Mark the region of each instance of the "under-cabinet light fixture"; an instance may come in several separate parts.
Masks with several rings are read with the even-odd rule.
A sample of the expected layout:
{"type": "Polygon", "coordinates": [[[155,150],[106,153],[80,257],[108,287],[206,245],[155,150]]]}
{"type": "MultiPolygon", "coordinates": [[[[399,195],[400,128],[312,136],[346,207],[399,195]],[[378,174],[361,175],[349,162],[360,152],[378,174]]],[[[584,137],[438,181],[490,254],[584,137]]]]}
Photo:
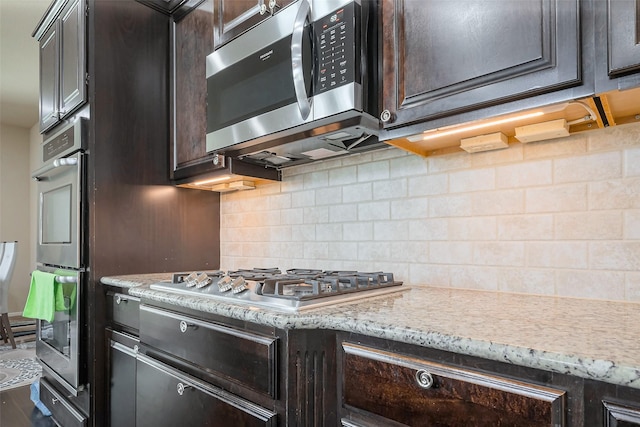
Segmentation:
{"type": "Polygon", "coordinates": [[[546,113],[543,111],[535,111],[537,112],[528,113],[495,120],[485,121],[479,123],[466,126],[461,126],[440,128],[427,131],[421,134],[412,136],[407,138],[409,141],[414,142],[423,141],[441,137],[485,128],[493,126],[517,121],[541,116],[546,113]]]}
{"type": "Polygon", "coordinates": [[[215,178],[212,179],[195,182],[191,185],[197,186],[201,186],[215,183],[220,182],[226,181],[230,179],[230,176],[224,176],[215,178]]]}
{"type": "Polygon", "coordinates": [[[461,143],[460,148],[470,153],[500,149],[508,147],[508,139],[506,135],[500,131],[496,133],[488,134],[469,138],[461,139],[461,143]]]}
{"type": "Polygon", "coordinates": [[[552,139],[569,136],[570,135],[569,128],[569,123],[564,119],[554,120],[515,128],[515,138],[524,143],[547,140],[552,139]]]}

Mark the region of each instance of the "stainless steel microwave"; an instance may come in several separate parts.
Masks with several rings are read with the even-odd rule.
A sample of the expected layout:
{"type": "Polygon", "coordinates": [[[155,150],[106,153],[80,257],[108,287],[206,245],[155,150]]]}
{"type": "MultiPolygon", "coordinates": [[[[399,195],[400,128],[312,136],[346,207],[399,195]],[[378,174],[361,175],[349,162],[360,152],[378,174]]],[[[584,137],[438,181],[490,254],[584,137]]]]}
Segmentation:
{"type": "Polygon", "coordinates": [[[206,147],[208,152],[218,153],[269,166],[282,167],[380,147],[377,136],[380,128],[379,120],[380,92],[376,87],[379,73],[379,9],[377,1],[359,0],[298,0],[207,56],[206,64],[207,86],[207,126],[206,147]]]}

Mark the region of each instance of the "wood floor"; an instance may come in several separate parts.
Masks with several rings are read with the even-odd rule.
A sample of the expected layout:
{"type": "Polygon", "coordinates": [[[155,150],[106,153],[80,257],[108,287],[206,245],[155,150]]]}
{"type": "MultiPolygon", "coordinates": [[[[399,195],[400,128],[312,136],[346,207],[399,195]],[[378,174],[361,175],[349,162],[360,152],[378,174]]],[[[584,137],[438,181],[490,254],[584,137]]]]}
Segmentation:
{"type": "Polygon", "coordinates": [[[28,386],[18,387],[0,392],[0,426],[5,427],[51,427],[55,426],[50,417],[46,417],[38,410],[30,399],[30,387],[28,386]]]}

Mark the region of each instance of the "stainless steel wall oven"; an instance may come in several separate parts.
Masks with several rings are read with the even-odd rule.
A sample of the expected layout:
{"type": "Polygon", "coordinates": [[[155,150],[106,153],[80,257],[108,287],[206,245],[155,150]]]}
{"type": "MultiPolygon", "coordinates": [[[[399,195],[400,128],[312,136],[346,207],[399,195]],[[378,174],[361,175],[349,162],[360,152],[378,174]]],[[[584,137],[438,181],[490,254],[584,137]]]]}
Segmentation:
{"type": "Polygon", "coordinates": [[[86,126],[84,119],[78,118],[45,140],[41,146],[42,164],[31,176],[38,184],[36,270],[54,274],[62,296],[56,303],[55,315],[51,321],[38,319],[36,330],[36,353],[46,375],[51,376],[72,395],[77,396],[79,391],[83,389],[86,379],[86,365],[82,357],[82,324],[84,313],[83,291],[86,287],[83,247],[83,218],[85,198],[85,160],[84,145],[86,126]]]}

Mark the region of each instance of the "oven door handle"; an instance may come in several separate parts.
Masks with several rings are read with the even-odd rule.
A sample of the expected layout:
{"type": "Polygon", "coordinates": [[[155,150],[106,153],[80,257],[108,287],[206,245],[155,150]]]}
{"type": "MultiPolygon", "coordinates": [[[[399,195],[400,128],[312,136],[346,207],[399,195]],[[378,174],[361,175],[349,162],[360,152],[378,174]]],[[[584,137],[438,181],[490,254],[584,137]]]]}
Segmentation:
{"type": "Polygon", "coordinates": [[[299,109],[303,120],[308,119],[311,109],[311,104],[306,92],[305,83],[305,78],[303,66],[303,53],[302,49],[305,23],[308,17],[310,21],[310,5],[308,0],[302,0],[294,22],[292,34],[291,49],[292,68],[294,88],[299,109]]]}
{"type": "Polygon", "coordinates": [[[79,160],[81,153],[76,156],[56,159],[49,165],[36,171],[33,176],[33,180],[38,182],[42,181],[46,181],[48,179],[47,175],[51,172],[59,168],[64,167],[73,166],[77,167],[80,165],[79,160]]]}

